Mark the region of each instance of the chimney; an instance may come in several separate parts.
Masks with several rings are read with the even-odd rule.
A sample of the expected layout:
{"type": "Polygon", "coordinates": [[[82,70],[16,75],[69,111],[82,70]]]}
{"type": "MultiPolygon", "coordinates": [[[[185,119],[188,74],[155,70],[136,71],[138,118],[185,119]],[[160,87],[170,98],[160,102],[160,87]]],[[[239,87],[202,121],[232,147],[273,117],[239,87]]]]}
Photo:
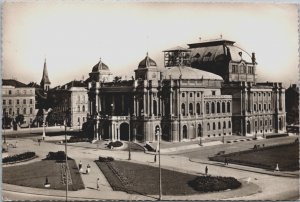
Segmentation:
{"type": "Polygon", "coordinates": [[[252,63],[255,64],[256,63],[256,59],[255,54],[256,53],[252,52],[252,63]]]}

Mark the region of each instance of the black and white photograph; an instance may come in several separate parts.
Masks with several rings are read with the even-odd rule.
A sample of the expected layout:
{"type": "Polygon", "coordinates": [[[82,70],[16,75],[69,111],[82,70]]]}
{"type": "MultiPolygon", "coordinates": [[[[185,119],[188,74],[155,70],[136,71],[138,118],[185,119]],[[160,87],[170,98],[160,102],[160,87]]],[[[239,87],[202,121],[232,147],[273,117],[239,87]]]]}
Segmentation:
{"type": "Polygon", "coordinates": [[[252,3],[161,1],[60,1],[25,1],[6,1],[2,2],[2,73],[2,201],[110,201],[129,200],[151,201],[252,200],[295,201],[299,199],[299,65],[298,3],[261,2],[252,3]]]}

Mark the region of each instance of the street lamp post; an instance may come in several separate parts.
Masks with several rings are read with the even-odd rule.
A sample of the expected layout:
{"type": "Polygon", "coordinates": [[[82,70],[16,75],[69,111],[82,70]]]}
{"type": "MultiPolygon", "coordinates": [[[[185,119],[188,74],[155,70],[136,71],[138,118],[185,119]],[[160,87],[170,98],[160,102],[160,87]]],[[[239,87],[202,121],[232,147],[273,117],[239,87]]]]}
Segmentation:
{"type": "Polygon", "coordinates": [[[131,144],[130,133],[130,128],[129,130],[129,140],[128,141],[129,151],[128,156],[129,154],[128,159],[129,160],[131,160],[131,146],[130,142],[131,144]]]}
{"type": "Polygon", "coordinates": [[[66,180],[66,202],[68,201],[68,163],[67,159],[68,161],[67,157],[68,159],[67,150],[67,120],[65,120],[65,161],[66,165],[65,163],[66,180]]]}
{"type": "Polygon", "coordinates": [[[157,127],[156,131],[158,138],[158,143],[159,147],[158,151],[159,157],[159,200],[162,200],[162,185],[161,170],[161,162],[160,147],[160,129],[158,128],[157,127]]]}

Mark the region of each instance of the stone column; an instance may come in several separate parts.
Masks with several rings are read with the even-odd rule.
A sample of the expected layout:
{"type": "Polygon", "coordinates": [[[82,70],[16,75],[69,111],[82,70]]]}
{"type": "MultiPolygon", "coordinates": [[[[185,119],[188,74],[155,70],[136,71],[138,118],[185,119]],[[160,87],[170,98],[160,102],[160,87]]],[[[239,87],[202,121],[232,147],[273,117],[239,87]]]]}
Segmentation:
{"type": "Polygon", "coordinates": [[[170,99],[169,97],[170,101],[169,100],[170,104],[170,117],[172,117],[173,113],[173,103],[172,105],[173,101],[173,95],[172,97],[173,93],[172,88],[170,90],[170,99]]]}

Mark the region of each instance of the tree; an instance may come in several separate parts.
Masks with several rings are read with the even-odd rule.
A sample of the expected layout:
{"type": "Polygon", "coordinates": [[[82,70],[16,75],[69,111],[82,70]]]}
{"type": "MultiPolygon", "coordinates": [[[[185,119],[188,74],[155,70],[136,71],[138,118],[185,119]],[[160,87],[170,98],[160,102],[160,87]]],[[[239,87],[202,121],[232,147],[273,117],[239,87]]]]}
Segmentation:
{"type": "Polygon", "coordinates": [[[22,125],[24,122],[24,115],[20,114],[18,114],[15,119],[16,123],[20,125],[22,125]]]}

